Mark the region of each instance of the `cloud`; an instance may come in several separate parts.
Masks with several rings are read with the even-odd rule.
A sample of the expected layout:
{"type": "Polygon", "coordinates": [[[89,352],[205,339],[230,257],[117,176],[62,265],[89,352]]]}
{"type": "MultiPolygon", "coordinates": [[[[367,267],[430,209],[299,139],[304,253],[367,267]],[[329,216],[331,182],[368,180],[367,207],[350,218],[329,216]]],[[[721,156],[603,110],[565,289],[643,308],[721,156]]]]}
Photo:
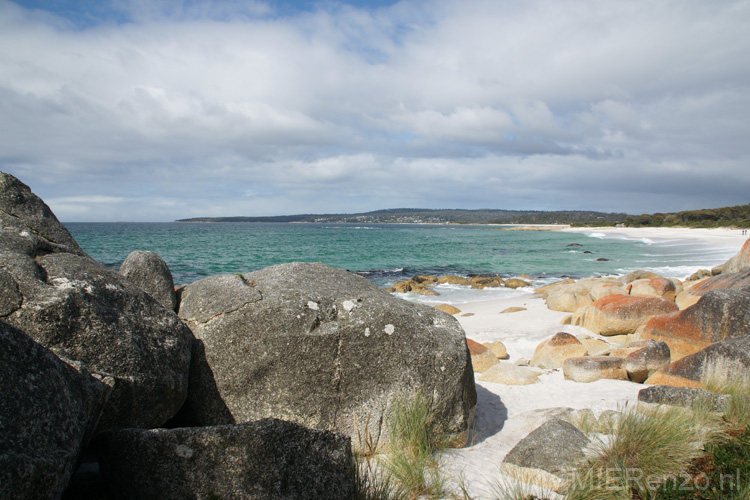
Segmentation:
{"type": "Polygon", "coordinates": [[[377,8],[360,8],[342,3],[319,3],[308,9],[282,10],[274,2],[190,1],[149,2],[118,0],[85,12],[31,10],[0,0],[0,168],[20,177],[46,198],[61,220],[163,220],[202,215],[267,215],[304,212],[344,212],[401,206],[532,209],[588,209],[642,213],[747,203],[750,190],[748,123],[750,108],[750,36],[746,35],[750,5],[743,1],[709,2],[686,0],[615,2],[531,0],[526,2],[407,0],[377,8]]]}

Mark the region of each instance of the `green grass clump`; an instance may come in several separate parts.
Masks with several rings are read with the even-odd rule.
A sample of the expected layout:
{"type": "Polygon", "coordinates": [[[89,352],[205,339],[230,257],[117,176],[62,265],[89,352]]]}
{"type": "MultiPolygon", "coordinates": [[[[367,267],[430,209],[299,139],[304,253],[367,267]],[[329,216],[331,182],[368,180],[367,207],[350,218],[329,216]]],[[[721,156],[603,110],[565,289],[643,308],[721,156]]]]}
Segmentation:
{"type": "Polygon", "coordinates": [[[357,467],[358,473],[357,479],[358,500],[405,500],[442,498],[449,494],[445,490],[445,479],[440,475],[438,453],[450,445],[450,436],[438,428],[436,405],[421,391],[417,390],[412,394],[400,397],[393,403],[386,422],[390,442],[381,455],[360,460],[357,467]]]}
{"type": "Polygon", "coordinates": [[[713,392],[730,395],[724,417],[730,429],[743,429],[750,426],[750,375],[745,373],[745,367],[737,361],[720,358],[708,362],[704,368],[701,383],[705,388],[713,392]]]}
{"type": "Polygon", "coordinates": [[[747,500],[750,496],[750,428],[743,431],[733,439],[707,446],[705,456],[694,462],[692,468],[687,473],[669,480],[661,487],[655,496],[655,500],[747,500]]]}
{"type": "Polygon", "coordinates": [[[656,407],[641,411],[631,410],[625,412],[614,423],[607,437],[601,440],[592,455],[580,468],[567,489],[567,498],[571,500],[618,499],[630,499],[634,493],[644,499],[651,498],[654,490],[668,477],[682,473],[691,461],[702,453],[702,444],[710,435],[692,411],[675,407],[656,407]]]}

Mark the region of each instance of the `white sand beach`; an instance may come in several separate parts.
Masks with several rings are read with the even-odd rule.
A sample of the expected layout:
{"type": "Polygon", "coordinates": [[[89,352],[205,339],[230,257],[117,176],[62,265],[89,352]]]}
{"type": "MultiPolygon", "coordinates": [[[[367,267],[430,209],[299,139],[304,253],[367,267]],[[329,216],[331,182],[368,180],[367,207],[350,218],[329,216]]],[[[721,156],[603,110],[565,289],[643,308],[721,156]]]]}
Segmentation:
{"type": "Polygon", "coordinates": [[[618,238],[641,239],[660,240],[671,239],[698,240],[714,246],[729,247],[735,247],[738,251],[747,239],[749,235],[742,235],[742,230],[738,229],[720,228],[705,229],[701,228],[682,228],[678,227],[654,228],[607,227],[595,228],[577,228],[565,227],[561,231],[584,233],[599,233],[608,238],[618,238]]]}
{"type": "MultiPolygon", "coordinates": [[[[529,385],[505,385],[477,380],[478,404],[474,430],[469,447],[447,451],[443,457],[443,468],[449,478],[463,477],[471,496],[476,499],[493,498],[491,484],[500,478],[499,470],[504,457],[520,440],[546,420],[551,408],[564,407],[593,410],[596,415],[607,409],[616,410],[635,403],[642,385],[625,381],[603,380],[585,384],[565,380],[561,370],[546,370],[537,383],[529,385]]],[[[550,311],[540,296],[530,293],[516,297],[480,302],[456,304],[462,311],[456,315],[468,338],[483,343],[499,340],[505,344],[510,358],[500,363],[513,363],[522,358],[531,359],[535,348],[542,341],[561,331],[576,335],[582,333],[603,339],[580,327],[560,325],[560,320],[569,313],[550,311]],[[524,311],[500,314],[508,307],[524,307],[524,311]]],[[[564,229],[575,232],[596,232],[612,238],[684,239],[698,238],[712,245],[733,247],[738,252],[748,237],[742,235],[740,230],[714,229],[644,228],[564,229]]]]}

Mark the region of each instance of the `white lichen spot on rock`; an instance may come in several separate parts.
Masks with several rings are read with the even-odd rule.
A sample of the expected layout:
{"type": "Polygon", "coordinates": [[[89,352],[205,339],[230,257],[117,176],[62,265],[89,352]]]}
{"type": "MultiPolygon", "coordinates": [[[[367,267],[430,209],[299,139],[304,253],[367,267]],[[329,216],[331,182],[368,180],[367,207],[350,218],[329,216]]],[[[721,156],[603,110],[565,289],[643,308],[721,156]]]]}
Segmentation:
{"type": "Polygon", "coordinates": [[[346,312],[350,312],[352,310],[356,307],[356,302],[349,300],[345,300],[342,304],[344,309],[346,312]]]}
{"type": "Polygon", "coordinates": [[[94,287],[87,282],[80,280],[70,280],[66,278],[56,277],[50,280],[53,286],[54,286],[59,290],[84,289],[87,293],[92,294],[94,293],[94,287]]]}
{"type": "Polygon", "coordinates": [[[185,445],[178,445],[175,450],[176,455],[182,458],[188,458],[188,459],[192,457],[194,453],[194,450],[189,447],[185,445]]]}
{"type": "Polygon", "coordinates": [[[369,327],[366,327],[366,328],[364,333],[365,337],[369,337],[371,333],[369,327]]]}
{"type": "Polygon", "coordinates": [[[391,324],[387,324],[384,328],[384,332],[389,335],[392,335],[395,331],[395,326],[391,324]]]}
{"type": "Polygon", "coordinates": [[[313,301],[308,301],[307,304],[308,308],[315,311],[319,310],[319,304],[313,301]]]}

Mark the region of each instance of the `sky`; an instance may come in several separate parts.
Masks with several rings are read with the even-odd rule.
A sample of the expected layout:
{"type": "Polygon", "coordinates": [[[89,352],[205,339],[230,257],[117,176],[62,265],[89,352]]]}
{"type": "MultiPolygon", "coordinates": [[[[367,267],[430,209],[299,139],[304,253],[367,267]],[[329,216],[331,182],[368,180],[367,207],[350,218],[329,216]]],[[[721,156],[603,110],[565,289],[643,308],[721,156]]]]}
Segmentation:
{"type": "Polygon", "coordinates": [[[45,200],[61,221],[163,221],[202,216],[255,216],[312,213],[350,213],[389,208],[494,208],[514,210],[591,210],[637,214],[712,208],[750,203],[750,0],[403,0],[399,1],[231,0],[0,0],[0,169],[19,178],[45,200]]]}

